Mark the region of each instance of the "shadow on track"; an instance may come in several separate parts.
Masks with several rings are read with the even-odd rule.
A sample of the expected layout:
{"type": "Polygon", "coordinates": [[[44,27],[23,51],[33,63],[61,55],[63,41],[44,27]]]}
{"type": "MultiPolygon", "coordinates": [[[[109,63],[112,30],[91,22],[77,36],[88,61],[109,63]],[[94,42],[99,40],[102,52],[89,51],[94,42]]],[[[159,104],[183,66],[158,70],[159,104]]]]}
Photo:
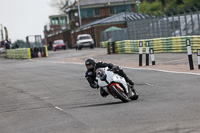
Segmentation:
{"type": "Polygon", "coordinates": [[[106,106],[118,104],[124,104],[124,103],[120,101],[118,102],[104,103],[98,104],[84,105],[78,106],[70,107],[70,109],[76,108],[80,108],[91,107],[106,106]]]}

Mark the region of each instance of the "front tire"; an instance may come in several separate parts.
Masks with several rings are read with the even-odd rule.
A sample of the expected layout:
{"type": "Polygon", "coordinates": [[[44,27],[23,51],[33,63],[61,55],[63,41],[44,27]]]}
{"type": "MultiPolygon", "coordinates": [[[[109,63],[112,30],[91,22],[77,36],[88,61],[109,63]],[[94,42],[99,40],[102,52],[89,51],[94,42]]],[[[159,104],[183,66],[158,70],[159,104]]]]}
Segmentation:
{"type": "Polygon", "coordinates": [[[118,89],[115,85],[112,85],[110,88],[111,94],[112,94],[118,98],[122,101],[125,102],[129,102],[130,100],[126,94],[118,89]]]}
{"type": "Polygon", "coordinates": [[[82,50],[82,46],[78,46],[78,50],[82,50]]]}
{"type": "Polygon", "coordinates": [[[133,100],[137,100],[139,97],[139,96],[138,92],[134,89],[132,90],[131,90],[134,94],[134,96],[129,99],[133,100]]]}

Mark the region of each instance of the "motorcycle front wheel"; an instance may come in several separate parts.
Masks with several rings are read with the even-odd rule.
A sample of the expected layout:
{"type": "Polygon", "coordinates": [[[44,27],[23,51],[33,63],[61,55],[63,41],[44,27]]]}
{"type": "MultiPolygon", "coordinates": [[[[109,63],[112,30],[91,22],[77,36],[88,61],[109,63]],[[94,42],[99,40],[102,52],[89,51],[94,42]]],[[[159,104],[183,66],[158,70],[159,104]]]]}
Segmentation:
{"type": "Polygon", "coordinates": [[[136,90],[132,90],[134,94],[134,96],[129,99],[133,100],[137,100],[139,97],[139,95],[137,91],[136,90]]]}
{"type": "Polygon", "coordinates": [[[110,88],[110,92],[114,95],[113,96],[118,98],[122,101],[125,102],[129,102],[130,100],[126,94],[119,89],[114,85],[113,84],[110,88]]]}

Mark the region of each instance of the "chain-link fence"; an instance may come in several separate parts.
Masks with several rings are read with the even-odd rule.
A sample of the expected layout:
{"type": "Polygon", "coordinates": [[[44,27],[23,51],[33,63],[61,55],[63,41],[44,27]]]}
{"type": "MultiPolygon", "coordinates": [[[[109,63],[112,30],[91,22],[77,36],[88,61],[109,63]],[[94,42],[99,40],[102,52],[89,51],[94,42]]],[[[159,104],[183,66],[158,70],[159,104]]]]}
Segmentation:
{"type": "Polygon", "coordinates": [[[114,42],[115,41],[125,40],[129,39],[128,36],[128,32],[126,28],[118,30],[117,30],[105,32],[101,32],[101,40],[104,41],[109,41],[109,39],[112,39],[110,41],[114,42]]]}
{"type": "Polygon", "coordinates": [[[140,18],[136,20],[127,21],[127,28],[125,29],[115,31],[103,32],[101,33],[101,37],[102,41],[108,41],[110,38],[114,43],[114,41],[127,40],[127,39],[131,40],[150,39],[155,38],[172,37],[181,36],[196,35],[200,35],[200,11],[196,12],[195,12],[180,14],[173,16],[173,15],[169,17],[165,15],[166,16],[153,16],[147,19],[148,18],[140,18]]]}
{"type": "Polygon", "coordinates": [[[147,19],[143,19],[135,21],[127,21],[127,23],[128,27],[127,27],[129,35],[128,33],[128,35],[130,40],[149,39],[153,38],[170,37],[180,36],[195,35],[200,35],[200,16],[199,12],[195,12],[197,13],[184,14],[175,16],[167,17],[168,16],[160,17],[158,19],[158,17],[147,19]]]}

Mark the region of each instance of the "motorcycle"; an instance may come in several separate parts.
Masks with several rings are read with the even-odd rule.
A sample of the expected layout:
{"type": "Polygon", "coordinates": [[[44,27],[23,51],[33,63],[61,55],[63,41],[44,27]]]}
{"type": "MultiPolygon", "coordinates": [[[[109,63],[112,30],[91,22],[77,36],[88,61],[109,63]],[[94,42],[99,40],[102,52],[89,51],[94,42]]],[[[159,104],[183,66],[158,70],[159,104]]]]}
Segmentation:
{"type": "Polygon", "coordinates": [[[108,68],[109,67],[104,67],[106,68],[98,68],[96,71],[96,78],[98,82],[98,86],[105,90],[107,93],[111,95],[115,98],[119,99],[124,102],[128,102],[132,100],[137,100],[139,98],[139,94],[137,93],[135,89],[131,88],[131,87],[126,81],[124,78],[113,72],[113,70],[108,68]]]}

